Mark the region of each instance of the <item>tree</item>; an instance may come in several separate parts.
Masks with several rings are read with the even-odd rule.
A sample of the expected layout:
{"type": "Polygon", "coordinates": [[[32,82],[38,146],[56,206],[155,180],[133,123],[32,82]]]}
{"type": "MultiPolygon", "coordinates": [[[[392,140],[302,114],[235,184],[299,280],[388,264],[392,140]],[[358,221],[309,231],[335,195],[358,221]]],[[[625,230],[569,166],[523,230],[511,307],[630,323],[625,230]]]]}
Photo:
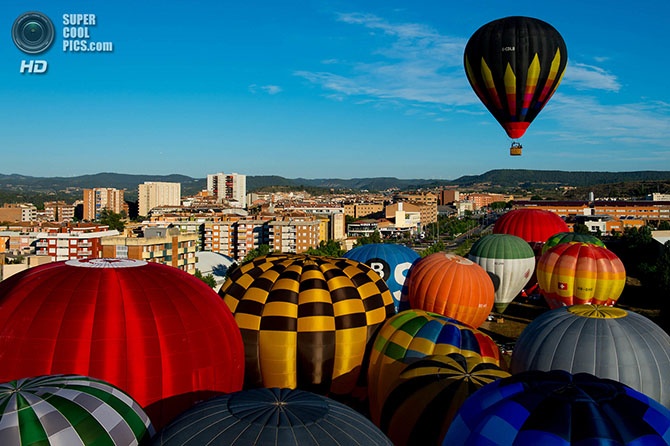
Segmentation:
{"type": "Polygon", "coordinates": [[[361,246],[366,244],[383,243],[381,236],[378,230],[374,229],[376,230],[369,236],[365,236],[359,237],[354,245],[354,247],[356,247],[361,246]]]}
{"type": "Polygon", "coordinates": [[[327,241],[321,241],[318,247],[308,249],[304,254],[312,255],[316,255],[334,257],[340,257],[346,252],[341,247],[340,243],[334,240],[329,240],[327,241]]]}
{"type": "Polygon", "coordinates": [[[243,259],[241,263],[246,263],[258,257],[270,254],[272,252],[270,246],[267,244],[261,244],[257,248],[250,250],[247,254],[243,259]]]}
{"type": "Polygon", "coordinates": [[[421,257],[425,257],[431,254],[440,252],[444,251],[446,247],[445,246],[443,242],[439,241],[432,245],[427,248],[423,250],[419,253],[421,257]]]}
{"type": "Polygon", "coordinates": [[[583,223],[575,223],[573,227],[573,229],[574,233],[583,234],[590,234],[590,232],[587,226],[583,223]]]}
{"type": "Polygon", "coordinates": [[[194,275],[195,277],[199,279],[212,288],[216,287],[217,284],[213,274],[209,273],[209,274],[203,276],[202,272],[200,270],[196,268],[194,275]]]}
{"type": "Polygon", "coordinates": [[[107,209],[103,209],[99,218],[98,222],[109,227],[110,230],[118,230],[119,232],[123,232],[125,225],[125,221],[126,217],[125,212],[117,213],[107,209]]]}

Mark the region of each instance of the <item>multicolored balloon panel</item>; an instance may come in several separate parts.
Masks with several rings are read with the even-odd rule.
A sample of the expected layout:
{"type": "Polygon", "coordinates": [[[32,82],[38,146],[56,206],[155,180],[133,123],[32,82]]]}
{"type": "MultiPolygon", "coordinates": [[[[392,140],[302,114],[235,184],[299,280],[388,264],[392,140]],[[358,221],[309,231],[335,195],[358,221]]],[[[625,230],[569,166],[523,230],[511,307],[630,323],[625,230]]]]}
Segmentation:
{"type": "Polygon", "coordinates": [[[105,382],[88,377],[73,375],[49,375],[22,379],[0,384],[0,445],[66,445],[129,446],[146,445],[154,433],[153,427],[147,415],[137,402],[121,390],[105,382]]]}
{"type": "Polygon", "coordinates": [[[471,248],[468,258],[479,265],[491,275],[497,279],[498,285],[495,291],[494,309],[502,313],[529,281],[535,268],[535,256],[529,244],[519,237],[507,234],[488,234],[479,239],[471,248]]]}
{"type": "Polygon", "coordinates": [[[500,366],[500,352],[494,341],[487,335],[460,322],[441,315],[420,310],[406,310],[389,319],[381,328],[375,337],[368,368],[368,394],[372,420],[378,425],[382,406],[390,389],[401,372],[409,364],[431,355],[446,355],[452,353],[458,353],[468,358],[472,357],[479,361],[500,366]]]}
{"type": "Polygon", "coordinates": [[[381,431],[362,415],[344,405],[325,397],[310,392],[294,389],[261,388],[242,391],[216,397],[201,403],[184,413],[156,436],[152,444],[156,446],[190,446],[213,445],[240,446],[254,445],[311,446],[325,445],[380,446],[391,446],[392,444],[381,431]]]}
{"type": "Polygon", "coordinates": [[[511,370],[513,374],[531,370],[541,370],[546,371],[560,369],[575,373],[589,373],[599,377],[619,381],[655,399],[670,409],[670,386],[667,381],[670,376],[670,337],[664,330],[649,319],[639,314],[619,308],[595,305],[575,305],[551,310],[534,319],[522,332],[516,343],[511,362],[511,370]]]}
{"type": "Polygon", "coordinates": [[[464,64],[467,77],[477,96],[505,130],[510,138],[520,138],[557,89],[567,65],[568,55],[564,40],[555,28],[542,20],[529,17],[513,16],[492,21],[479,28],[471,37],[467,43],[464,55],[464,64]]]}
{"type": "Polygon", "coordinates": [[[542,254],[554,246],[564,243],[577,242],[593,244],[602,247],[606,247],[602,240],[594,235],[572,232],[561,232],[551,236],[542,247],[542,254]]]}
{"type": "Polygon", "coordinates": [[[624,266],[620,259],[611,251],[606,248],[587,243],[573,242],[557,245],[545,252],[538,261],[537,268],[537,275],[540,291],[551,308],[556,308],[566,305],[585,304],[590,303],[600,305],[613,305],[618,299],[623,291],[626,281],[626,274],[624,266]]]}
{"type": "Polygon", "coordinates": [[[670,411],[649,397],[617,381],[599,378],[585,373],[572,375],[562,369],[548,372],[536,371],[517,374],[488,384],[465,401],[451,425],[442,443],[444,445],[565,445],[597,444],[602,445],[661,445],[670,443],[670,411]]]}
{"type": "Polygon", "coordinates": [[[88,259],[51,263],[31,268],[0,283],[0,381],[9,381],[30,376],[57,374],[78,374],[101,379],[124,390],[143,406],[157,429],[196,402],[219,393],[241,390],[244,378],[244,349],[240,332],[230,311],[213,290],[190,274],[169,266],[129,259],[88,259]]]}
{"type": "Polygon", "coordinates": [[[393,300],[387,286],[377,273],[364,264],[353,260],[304,255],[278,254],[260,257],[238,268],[224,284],[219,293],[233,313],[242,333],[246,352],[246,367],[245,384],[247,388],[260,387],[298,388],[322,394],[349,395],[357,386],[357,382],[367,345],[377,327],[394,314],[393,300]]]}
{"type": "Polygon", "coordinates": [[[343,257],[361,262],[367,264],[384,279],[390,290],[393,296],[396,312],[408,309],[410,304],[406,301],[407,295],[405,283],[408,272],[414,263],[420,259],[420,255],[413,250],[402,245],[386,243],[360,245],[345,253],[343,257]]]}
{"type": "Polygon", "coordinates": [[[435,253],[421,259],[414,266],[408,278],[407,286],[411,308],[438,313],[460,321],[472,327],[478,327],[486,320],[494,304],[495,290],[491,279],[484,269],[477,264],[463,257],[453,254],[435,253]]]}
{"type": "Polygon", "coordinates": [[[397,380],[393,383],[383,404],[379,426],[396,446],[407,445],[432,445],[441,443],[458,409],[469,396],[485,385],[496,380],[510,376],[510,374],[502,370],[498,366],[475,357],[465,357],[457,352],[446,355],[431,355],[410,364],[401,372],[397,380]]]}

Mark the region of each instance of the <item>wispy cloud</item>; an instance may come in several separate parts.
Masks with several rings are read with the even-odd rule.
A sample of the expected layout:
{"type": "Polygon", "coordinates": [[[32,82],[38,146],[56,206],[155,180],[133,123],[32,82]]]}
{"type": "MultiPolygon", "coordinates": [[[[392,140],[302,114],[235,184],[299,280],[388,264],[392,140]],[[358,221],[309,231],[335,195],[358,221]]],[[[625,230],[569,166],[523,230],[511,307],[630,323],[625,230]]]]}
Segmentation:
{"type": "Polygon", "coordinates": [[[392,102],[400,101],[411,107],[423,103],[451,106],[476,103],[477,99],[472,92],[463,74],[462,55],[466,40],[462,38],[443,35],[427,25],[412,23],[392,23],[374,15],[357,13],[338,14],[337,20],[349,24],[362,26],[386,37],[386,45],[378,48],[370,55],[374,62],[361,62],[347,63],[332,59],[327,59],[328,71],[296,71],[295,74],[328,91],[329,95],[338,100],[354,96],[367,97],[369,101],[384,102],[392,102]]]}
{"type": "Polygon", "coordinates": [[[263,92],[270,95],[274,95],[282,92],[283,90],[280,86],[274,85],[269,85],[259,86],[255,84],[251,84],[248,88],[251,93],[263,92]]]}
{"type": "Polygon", "coordinates": [[[618,81],[616,76],[601,68],[581,63],[570,63],[567,68],[564,77],[563,82],[568,85],[576,89],[583,90],[590,89],[603,90],[617,92],[621,89],[621,85],[618,81]]]}
{"type": "Polygon", "coordinates": [[[558,121],[560,130],[556,129],[556,135],[562,139],[597,145],[606,145],[612,142],[637,145],[646,145],[657,149],[670,147],[670,125],[668,125],[668,115],[670,115],[670,104],[659,101],[650,101],[609,105],[603,105],[593,96],[573,96],[561,94],[557,94],[552,100],[551,106],[544,110],[545,117],[558,121]]]}

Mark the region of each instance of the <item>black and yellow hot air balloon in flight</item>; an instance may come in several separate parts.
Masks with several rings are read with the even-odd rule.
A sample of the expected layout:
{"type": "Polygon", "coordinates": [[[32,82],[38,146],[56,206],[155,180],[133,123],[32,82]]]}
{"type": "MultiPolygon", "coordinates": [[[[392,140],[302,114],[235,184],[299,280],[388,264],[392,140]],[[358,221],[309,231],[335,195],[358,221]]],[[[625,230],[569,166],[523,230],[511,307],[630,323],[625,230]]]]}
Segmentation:
{"type": "MultiPolygon", "coordinates": [[[[540,19],[518,16],[512,16],[489,22],[477,30],[471,37],[466,46],[464,56],[464,65],[469,82],[479,98],[513,140],[520,138],[557,89],[567,65],[567,50],[564,40],[554,27],[540,19]]],[[[510,150],[510,155],[521,155],[521,145],[514,141],[510,150]]]]}

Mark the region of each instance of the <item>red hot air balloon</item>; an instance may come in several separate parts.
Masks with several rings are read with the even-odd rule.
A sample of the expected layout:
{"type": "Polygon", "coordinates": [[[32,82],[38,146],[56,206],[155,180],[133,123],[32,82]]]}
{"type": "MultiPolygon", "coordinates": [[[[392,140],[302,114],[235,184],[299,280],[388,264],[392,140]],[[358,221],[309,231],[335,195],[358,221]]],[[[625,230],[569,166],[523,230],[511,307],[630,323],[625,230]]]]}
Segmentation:
{"type": "Polygon", "coordinates": [[[244,377],[244,349],[240,332],[229,309],[216,293],[200,280],[176,268],[155,263],[123,259],[90,259],[50,263],[29,269],[0,282],[0,383],[31,376],[59,374],[80,374],[103,380],[120,388],[143,406],[155,426],[159,428],[198,401],[218,394],[241,390],[244,377]]]}
{"type": "MultiPolygon", "coordinates": [[[[513,16],[492,21],[479,28],[471,37],[466,46],[464,56],[464,64],[467,77],[474,91],[489,111],[502,126],[510,138],[517,139],[524,135],[527,128],[553,95],[561,81],[568,59],[565,42],[557,30],[549,24],[536,18],[513,16]]],[[[517,143],[513,143],[510,155],[521,155],[521,146],[517,143]]]]}
{"type": "Polygon", "coordinates": [[[496,222],[493,229],[493,234],[510,234],[521,238],[533,246],[542,245],[553,235],[560,232],[566,232],[570,230],[567,225],[558,214],[545,210],[524,208],[509,211],[500,217],[496,222]]]}

